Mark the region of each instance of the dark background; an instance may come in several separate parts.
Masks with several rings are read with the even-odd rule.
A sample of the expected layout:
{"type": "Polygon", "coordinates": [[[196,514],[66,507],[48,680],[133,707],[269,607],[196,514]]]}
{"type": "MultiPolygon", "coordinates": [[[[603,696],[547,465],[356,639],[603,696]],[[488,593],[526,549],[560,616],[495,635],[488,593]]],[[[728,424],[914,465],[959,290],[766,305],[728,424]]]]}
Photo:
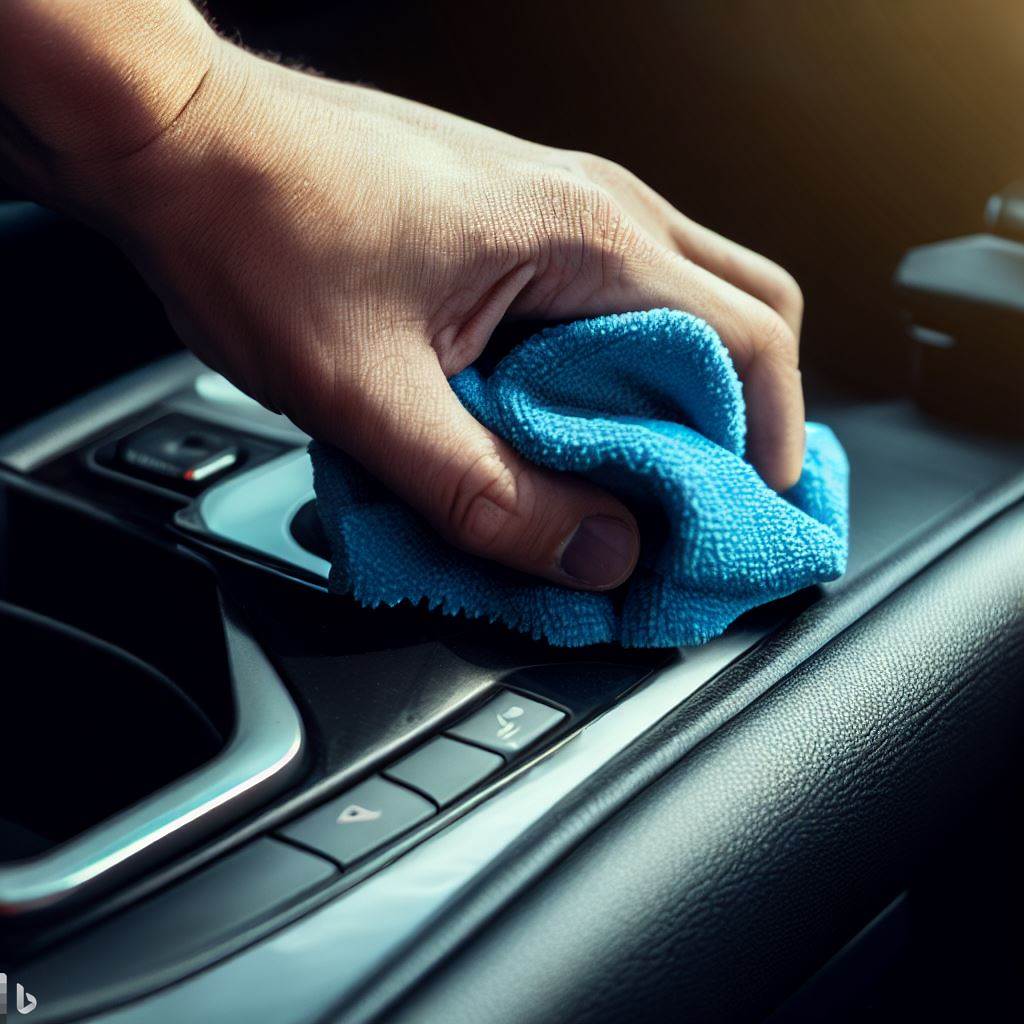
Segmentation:
{"type": "MultiPolygon", "coordinates": [[[[804,359],[875,391],[903,388],[907,361],[888,281],[906,247],[980,229],[986,196],[1024,172],[1024,140],[1020,112],[1024,90],[1024,3],[1013,0],[656,0],[485,4],[446,0],[430,3],[275,0],[209,0],[207,8],[222,30],[253,48],[442,107],[519,135],[559,146],[596,151],[627,165],[692,217],[772,257],[792,271],[804,288],[807,304],[804,359]]],[[[20,386],[0,385],[1,423],[56,398],[39,382],[59,364],[68,392],[159,352],[172,343],[148,302],[128,295],[123,273],[97,256],[84,277],[71,247],[63,262],[48,248],[1,270],[22,305],[30,296],[32,333],[46,350],[13,357],[20,386]]]]}

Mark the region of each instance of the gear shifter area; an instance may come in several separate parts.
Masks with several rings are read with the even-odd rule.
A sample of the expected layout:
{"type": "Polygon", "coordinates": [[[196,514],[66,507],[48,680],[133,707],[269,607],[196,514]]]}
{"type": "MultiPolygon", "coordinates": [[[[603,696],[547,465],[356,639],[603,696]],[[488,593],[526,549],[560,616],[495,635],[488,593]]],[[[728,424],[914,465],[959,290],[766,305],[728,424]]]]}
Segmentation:
{"type": "Polygon", "coordinates": [[[316,511],[311,463],[304,449],[288,452],[252,471],[240,474],[209,490],[195,503],[177,513],[176,522],[180,527],[231,545],[294,571],[299,571],[320,583],[327,580],[330,569],[328,545],[316,511]]]}

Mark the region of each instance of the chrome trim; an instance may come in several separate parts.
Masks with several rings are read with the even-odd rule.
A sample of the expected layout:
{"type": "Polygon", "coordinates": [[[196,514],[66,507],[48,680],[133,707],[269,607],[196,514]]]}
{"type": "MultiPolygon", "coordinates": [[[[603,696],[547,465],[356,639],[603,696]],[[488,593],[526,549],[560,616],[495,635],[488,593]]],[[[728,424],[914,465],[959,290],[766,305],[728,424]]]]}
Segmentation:
{"type": "Polygon", "coordinates": [[[76,398],[56,409],[0,437],[0,464],[22,473],[30,473],[45,463],[82,445],[130,417],[148,410],[157,415],[161,409],[178,412],[286,444],[302,445],[309,442],[308,436],[283,416],[272,413],[238,390],[220,375],[210,372],[191,352],[181,352],[145,366],[76,398]]]}
{"type": "Polygon", "coordinates": [[[203,1019],[215,1005],[222,1021],[274,1020],[278,1024],[302,1024],[327,1017],[414,942],[431,923],[498,860],[503,852],[591,776],[770,631],[765,628],[734,630],[703,647],[681,651],[682,658],[510,781],[461,818],[331,902],[260,943],[179,984],[125,1006],[89,1019],[107,1024],[177,1024],[182,1020],[203,1019]]]}
{"type": "Polygon", "coordinates": [[[0,916],[18,916],[70,901],[108,887],[197,840],[204,833],[263,802],[286,785],[300,769],[304,735],[300,715],[269,661],[255,642],[237,626],[225,608],[224,626],[236,718],[235,727],[225,749],[208,763],[142,801],[45,854],[0,867],[0,916]]]}
{"type": "Polygon", "coordinates": [[[87,440],[128,417],[150,408],[176,391],[189,386],[203,365],[189,353],[180,353],[144,367],[85,394],[9,433],[0,438],[0,464],[23,473],[31,472],[46,462],[79,446],[87,440]]]}
{"type": "MultiPolygon", "coordinates": [[[[290,530],[292,519],[302,506],[314,498],[312,466],[305,448],[294,450],[209,488],[198,500],[194,507],[204,532],[283,563],[299,567],[326,581],[330,571],[330,562],[304,549],[295,539],[290,530]]],[[[186,529],[197,529],[186,516],[179,515],[176,521],[186,529]]]]}

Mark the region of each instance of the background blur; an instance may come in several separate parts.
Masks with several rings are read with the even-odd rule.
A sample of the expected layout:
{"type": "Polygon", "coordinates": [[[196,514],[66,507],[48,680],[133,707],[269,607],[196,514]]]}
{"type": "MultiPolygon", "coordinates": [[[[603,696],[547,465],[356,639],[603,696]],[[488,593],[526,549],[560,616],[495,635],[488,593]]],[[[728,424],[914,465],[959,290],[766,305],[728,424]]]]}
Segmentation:
{"type": "MultiPolygon", "coordinates": [[[[488,4],[446,0],[418,4],[391,0],[208,0],[208,8],[223,31],[251,47],[439,106],[539,142],[599,152],[630,167],[688,215],[780,261],[802,282],[807,302],[805,360],[875,389],[900,389],[907,360],[888,285],[899,255],[909,246],[980,229],[986,197],[1024,172],[1024,4],[1019,0],[603,0],[488,4]]],[[[136,360],[169,343],[160,330],[142,331],[133,313],[115,308],[115,327],[133,332],[136,346],[122,357],[136,360]]]]}

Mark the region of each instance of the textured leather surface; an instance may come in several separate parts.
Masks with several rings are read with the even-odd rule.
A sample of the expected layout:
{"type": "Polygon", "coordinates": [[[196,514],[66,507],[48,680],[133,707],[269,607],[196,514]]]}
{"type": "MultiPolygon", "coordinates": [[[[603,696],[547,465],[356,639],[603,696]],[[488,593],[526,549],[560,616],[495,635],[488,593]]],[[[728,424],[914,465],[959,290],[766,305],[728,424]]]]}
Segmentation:
{"type": "MultiPolygon", "coordinates": [[[[903,888],[910,876],[992,781],[1013,766],[1024,721],[1024,508],[1017,506],[966,541],[833,639],[774,687],[692,748],[686,757],[585,840],[538,884],[515,901],[386,1016],[393,1020],[491,1022],[663,1020],[709,1021],[758,1019],[772,1008],[903,888]]],[[[726,676],[705,699],[721,701],[726,676]]],[[[686,715],[665,728],[685,733],[686,715]]],[[[651,742],[669,747],[664,728],[651,742]]],[[[778,660],[769,643],[763,658],[778,660]]]]}

